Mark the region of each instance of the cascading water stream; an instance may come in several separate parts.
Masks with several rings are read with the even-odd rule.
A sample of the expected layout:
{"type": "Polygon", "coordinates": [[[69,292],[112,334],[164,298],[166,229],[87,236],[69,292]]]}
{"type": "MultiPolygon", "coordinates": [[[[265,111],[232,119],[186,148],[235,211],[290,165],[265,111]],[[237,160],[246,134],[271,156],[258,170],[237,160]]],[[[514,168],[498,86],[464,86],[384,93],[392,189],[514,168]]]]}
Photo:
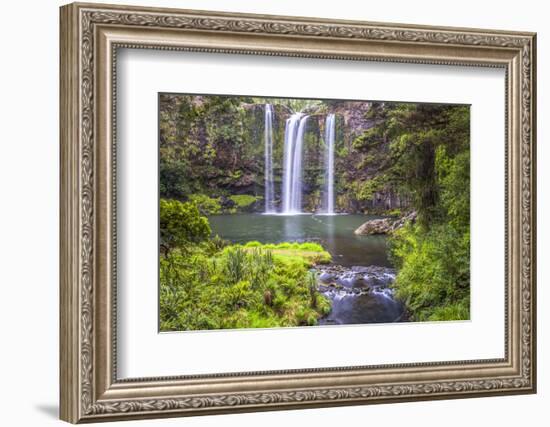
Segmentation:
{"type": "Polygon", "coordinates": [[[296,113],[286,120],[284,144],[283,165],[282,203],[282,213],[289,213],[291,204],[292,178],[293,156],[297,130],[302,116],[300,113],[296,113]]]}
{"type": "Polygon", "coordinates": [[[330,114],[326,116],[325,125],[325,146],[326,144],[325,153],[325,189],[324,193],[325,197],[324,206],[326,214],[334,214],[334,155],[335,133],[335,114],[330,114]]]}
{"type": "Polygon", "coordinates": [[[270,104],[265,104],[265,120],[264,133],[265,155],[265,213],[270,214],[275,212],[274,201],[274,188],[273,165],[273,106],[270,104]]]}
{"type": "MultiPolygon", "coordinates": [[[[283,174],[281,194],[282,202],[281,213],[288,215],[302,214],[303,184],[303,147],[307,124],[309,116],[299,113],[294,113],[286,120],[283,157],[283,174]]],[[[272,104],[265,104],[265,111],[264,142],[265,148],[265,214],[276,214],[275,202],[273,162],[273,108],[272,104]]],[[[325,126],[325,184],[323,206],[323,213],[334,214],[334,159],[335,129],[335,114],[330,114],[326,117],[325,126]]]]}
{"type": "Polygon", "coordinates": [[[298,214],[302,212],[302,161],[303,141],[308,117],[300,113],[294,113],[286,122],[284,146],[283,171],[283,178],[282,197],[283,201],[282,210],[282,214],[298,214]]]}

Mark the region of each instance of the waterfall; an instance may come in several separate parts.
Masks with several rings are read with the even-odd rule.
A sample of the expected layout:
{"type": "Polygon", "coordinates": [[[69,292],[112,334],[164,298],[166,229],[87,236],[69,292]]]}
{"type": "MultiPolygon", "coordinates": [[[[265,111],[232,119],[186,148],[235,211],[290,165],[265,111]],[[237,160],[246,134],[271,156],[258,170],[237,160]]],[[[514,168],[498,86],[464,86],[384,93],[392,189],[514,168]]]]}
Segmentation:
{"type": "Polygon", "coordinates": [[[325,153],[325,192],[324,190],[325,200],[324,205],[326,214],[334,214],[334,154],[335,132],[335,114],[330,114],[326,116],[325,127],[325,146],[326,144],[325,153]]]}
{"type": "Polygon", "coordinates": [[[265,192],[264,196],[265,202],[265,213],[275,213],[274,204],[274,189],[273,166],[273,106],[270,104],[265,104],[265,120],[264,133],[265,155],[265,192]]]}
{"type": "Polygon", "coordinates": [[[294,113],[286,122],[284,146],[283,171],[283,181],[282,196],[283,200],[282,213],[287,214],[294,214],[301,213],[302,209],[302,162],[303,140],[306,125],[308,117],[300,113],[294,113]]]}

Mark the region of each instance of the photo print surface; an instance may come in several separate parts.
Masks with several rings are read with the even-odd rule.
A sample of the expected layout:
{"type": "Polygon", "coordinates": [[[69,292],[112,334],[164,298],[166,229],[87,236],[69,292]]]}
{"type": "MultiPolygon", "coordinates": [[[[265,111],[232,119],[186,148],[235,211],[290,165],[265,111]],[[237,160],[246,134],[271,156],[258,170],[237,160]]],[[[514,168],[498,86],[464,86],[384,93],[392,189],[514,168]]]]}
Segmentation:
{"type": "Polygon", "coordinates": [[[161,332],[176,331],[321,326],[379,323],[468,320],[470,316],[470,105],[317,99],[300,99],[226,95],[159,93],[159,320],[161,332]]]}

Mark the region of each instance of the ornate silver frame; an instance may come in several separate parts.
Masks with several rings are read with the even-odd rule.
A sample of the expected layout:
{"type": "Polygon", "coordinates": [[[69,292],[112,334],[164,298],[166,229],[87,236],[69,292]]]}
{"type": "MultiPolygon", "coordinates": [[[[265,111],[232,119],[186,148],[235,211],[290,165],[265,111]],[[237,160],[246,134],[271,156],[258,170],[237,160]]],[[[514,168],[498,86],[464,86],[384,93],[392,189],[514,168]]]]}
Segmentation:
{"type": "Polygon", "coordinates": [[[124,419],[192,415],[481,396],[536,392],[535,290],[536,265],[535,102],[536,37],[533,33],[447,28],[274,16],[252,15],[77,3],[61,7],[61,28],[60,133],[61,137],[60,302],[60,350],[61,418],[72,423],[124,419]],[[262,372],[186,377],[118,380],[116,374],[116,265],[115,152],[116,52],[119,47],[160,49],[359,60],[501,67],[506,70],[506,184],[506,338],[504,359],[262,372]]]}

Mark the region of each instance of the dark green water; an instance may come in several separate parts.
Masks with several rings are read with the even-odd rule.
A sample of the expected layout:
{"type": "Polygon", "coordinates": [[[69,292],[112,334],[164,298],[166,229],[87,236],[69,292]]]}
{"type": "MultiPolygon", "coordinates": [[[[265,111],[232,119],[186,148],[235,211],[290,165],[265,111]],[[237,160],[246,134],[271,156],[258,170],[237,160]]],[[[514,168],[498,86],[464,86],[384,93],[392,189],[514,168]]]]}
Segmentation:
{"type": "Polygon", "coordinates": [[[381,235],[371,236],[356,236],[353,231],[366,221],[378,217],[362,215],[337,215],[333,216],[315,215],[298,215],[294,216],[249,214],[211,216],[209,220],[213,233],[225,239],[235,243],[243,243],[254,240],[264,243],[277,243],[285,241],[315,241],[321,243],[332,256],[335,264],[346,266],[363,266],[374,265],[391,267],[387,255],[386,237],[381,235]]]}

